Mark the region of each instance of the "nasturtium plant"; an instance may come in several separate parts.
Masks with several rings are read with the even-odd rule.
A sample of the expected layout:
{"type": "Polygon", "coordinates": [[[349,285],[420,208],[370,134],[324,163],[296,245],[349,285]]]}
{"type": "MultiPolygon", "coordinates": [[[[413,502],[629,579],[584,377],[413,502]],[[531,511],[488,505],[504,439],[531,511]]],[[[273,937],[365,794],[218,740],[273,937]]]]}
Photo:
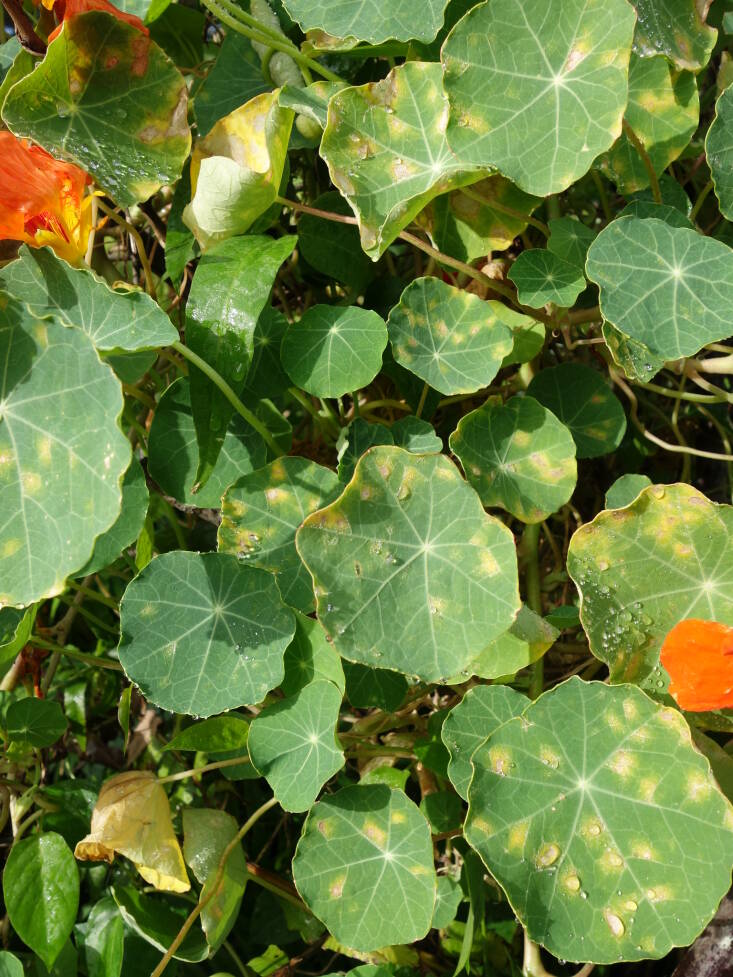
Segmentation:
{"type": "Polygon", "coordinates": [[[733,109],[730,0],[0,0],[0,611],[0,824],[4,913],[0,977],[196,977],[346,975],[357,977],[561,977],[662,977],[719,972],[728,917],[733,855],[733,109]]]}

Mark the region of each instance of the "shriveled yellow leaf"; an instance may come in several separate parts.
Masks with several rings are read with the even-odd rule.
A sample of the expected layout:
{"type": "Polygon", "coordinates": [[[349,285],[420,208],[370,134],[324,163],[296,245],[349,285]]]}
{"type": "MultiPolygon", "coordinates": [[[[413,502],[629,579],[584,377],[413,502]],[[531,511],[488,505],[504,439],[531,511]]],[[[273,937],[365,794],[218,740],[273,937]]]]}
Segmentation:
{"type": "Polygon", "coordinates": [[[113,862],[115,852],[131,860],[144,879],[160,891],[186,892],[190,887],[181,850],[173,829],[169,804],[165,791],[152,773],[147,771],[131,771],[112,777],[103,785],[92,815],[91,832],[75,846],[75,858],[82,860],[113,862]]]}

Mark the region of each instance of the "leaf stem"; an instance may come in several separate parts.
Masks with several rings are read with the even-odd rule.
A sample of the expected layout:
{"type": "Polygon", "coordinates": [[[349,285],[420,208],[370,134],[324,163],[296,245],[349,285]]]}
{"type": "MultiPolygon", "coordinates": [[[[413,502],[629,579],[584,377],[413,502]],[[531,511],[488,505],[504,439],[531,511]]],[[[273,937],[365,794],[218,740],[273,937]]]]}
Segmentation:
{"type": "Polygon", "coordinates": [[[430,388],[429,384],[426,381],[423,386],[418,404],[414,415],[418,418],[420,418],[425,405],[428,393],[430,388]]]}
{"type": "Polygon", "coordinates": [[[655,203],[660,204],[663,202],[658,178],[650,157],[642,142],[625,118],[622,124],[624,132],[637,151],[640,157],[649,177],[652,193],[655,203]]]}
{"type": "Polygon", "coordinates": [[[162,784],[171,783],[183,780],[216,770],[225,768],[250,762],[248,754],[240,757],[231,758],[219,761],[215,761],[197,768],[193,768],[178,772],[158,779],[158,783],[162,784]]]}
{"type": "Polygon", "coordinates": [[[316,422],[322,430],[331,437],[337,437],[340,429],[335,425],[329,416],[325,416],[314,407],[309,398],[296,387],[290,387],[288,392],[306,411],[316,422]]]}
{"type": "Polygon", "coordinates": [[[91,666],[118,671],[123,671],[122,666],[119,662],[109,659],[104,659],[94,655],[81,652],[75,649],[59,645],[55,643],[34,635],[30,642],[33,645],[79,661],[91,666]]]}
{"type": "Polygon", "coordinates": [[[135,227],[105,203],[101,199],[97,198],[97,206],[114,221],[124,228],[133,240],[135,244],[139,260],[143,269],[146,285],[146,290],[153,298],[155,295],[155,285],[149,260],[141,236],[135,227]]]}
{"type": "Polygon", "coordinates": [[[708,182],[699,194],[692,208],[689,216],[691,221],[695,223],[698,214],[707,197],[713,189],[713,183],[711,179],[708,182]]]}

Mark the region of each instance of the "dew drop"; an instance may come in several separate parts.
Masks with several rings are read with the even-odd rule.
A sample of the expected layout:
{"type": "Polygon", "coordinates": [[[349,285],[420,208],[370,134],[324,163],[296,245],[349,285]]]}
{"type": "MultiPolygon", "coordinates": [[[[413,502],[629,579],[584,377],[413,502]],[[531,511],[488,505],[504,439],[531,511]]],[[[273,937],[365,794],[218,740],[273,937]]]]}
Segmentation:
{"type": "Polygon", "coordinates": [[[550,843],[543,846],[538,852],[535,860],[538,867],[542,868],[546,868],[554,864],[560,856],[560,849],[558,845],[554,843],[550,843]]]}

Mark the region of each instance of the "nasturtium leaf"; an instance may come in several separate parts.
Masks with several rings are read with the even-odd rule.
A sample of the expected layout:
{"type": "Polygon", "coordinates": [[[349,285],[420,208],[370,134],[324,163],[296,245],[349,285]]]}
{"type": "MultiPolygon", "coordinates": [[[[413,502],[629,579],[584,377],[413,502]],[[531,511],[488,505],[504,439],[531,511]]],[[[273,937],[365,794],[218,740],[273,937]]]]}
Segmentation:
{"type": "Polygon", "coordinates": [[[3,950],[0,953],[0,977],[24,977],[23,965],[15,955],[3,950]]]}
{"type": "Polygon", "coordinates": [[[405,41],[416,39],[425,42],[432,41],[442,26],[447,0],[395,0],[388,4],[373,0],[363,3],[335,0],[284,0],[285,9],[304,31],[317,30],[337,38],[352,38],[372,44],[379,44],[390,39],[405,41]]]}
{"type": "Polygon", "coordinates": [[[47,968],[51,969],[72,930],[76,918],[79,899],[79,881],[78,870],[72,854],[62,836],[52,831],[24,838],[13,846],[7,858],[3,874],[3,894],[7,913],[13,928],[22,941],[39,956],[47,968]]]}
{"type": "Polygon", "coordinates": [[[221,240],[242,234],[275,202],[287,157],[287,149],[294,113],[278,105],[278,90],[259,94],[216,122],[209,133],[194,146],[191,163],[192,200],[183,213],[183,219],[204,249],[221,240]]]}
{"type": "Polygon", "coordinates": [[[379,445],[391,445],[395,442],[390,428],[380,424],[371,424],[360,418],[355,418],[348,427],[342,430],[339,447],[337,473],[339,480],[343,483],[349,482],[353,475],[357,463],[360,458],[369,448],[379,445]]]}
{"type": "Polygon", "coordinates": [[[12,88],[2,107],[2,119],[15,135],[31,138],[55,156],[75,163],[90,173],[102,189],[123,207],[147,199],[164,184],[173,183],[179,176],[192,144],[187,119],[187,90],[185,80],[160,48],[137,29],[105,12],[92,11],[69,18],[35,70],[12,88]]]}
{"type": "MultiPolygon", "coordinates": [[[[648,58],[632,55],[629,67],[629,99],[625,114],[626,121],[642,144],[657,175],[663,171],[677,158],[687,145],[698,124],[699,118],[699,102],[696,78],[690,71],[677,71],[664,56],[648,58]]],[[[606,173],[623,194],[649,186],[650,178],[644,161],[626,133],[622,133],[601,162],[606,173]]]]}
{"type": "Polygon", "coordinates": [[[24,245],[20,249],[18,258],[0,270],[0,287],[27,306],[31,314],[40,318],[53,315],[65,325],[76,326],[85,331],[99,352],[118,350],[134,351],[170,345],[179,336],[168,317],[151,297],[140,291],[114,291],[89,268],[75,268],[56,256],[50,248],[31,249],[24,245]]]}
{"type": "Polygon", "coordinates": [[[103,784],[92,815],[90,833],[75,846],[75,857],[81,860],[113,862],[116,852],[131,860],[143,878],[156,889],[175,892],[186,892],[190,887],[180,848],[174,832],[168,799],[164,789],[151,771],[130,771],[113,776],[103,784]]]}
{"type": "Polygon", "coordinates": [[[515,396],[504,404],[488,401],[479,408],[463,416],[450,438],[450,448],[459,459],[469,481],[475,488],[485,506],[499,506],[526,523],[540,522],[563,506],[574,492],[577,475],[575,443],[569,430],[553,413],[530,396],[515,396]]]}
{"type": "Polygon", "coordinates": [[[526,393],[551,411],[568,427],[575,441],[578,458],[592,458],[607,454],[615,450],[622,441],[626,428],[626,419],[623,407],[599,372],[581,363],[568,362],[541,370],[532,380],[526,393]]]}
{"type": "Polygon", "coordinates": [[[682,619],[695,618],[733,625],[733,563],[729,558],[733,533],[733,506],[714,504],[689,484],[651,485],[626,507],[600,512],[593,521],[578,529],[571,539],[566,566],[581,595],[581,618],[593,654],[608,665],[612,682],[643,682],[652,694],[659,694],[665,685],[666,675],[659,665],[659,650],[665,635],[682,619]]]}
{"type": "Polygon", "coordinates": [[[215,466],[204,487],[197,494],[192,493],[198,462],[198,454],[195,428],[191,408],[189,380],[181,377],[168,387],[160,400],[151,425],[148,443],[149,473],[164,492],[182,503],[199,507],[219,507],[224,490],[238,478],[262,466],[266,459],[266,447],[260,436],[237,413],[228,424],[223,445],[215,466]]]}
{"type": "Polygon", "coordinates": [[[602,335],[614,361],[622,370],[627,377],[644,382],[650,381],[653,377],[665,364],[667,357],[652,350],[645,344],[627,336],[606,320],[602,326],[602,335]]]}
{"type": "Polygon", "coordinates": [[[614,221],[601,232],[589,249],[586,265],[587,274],[600,287],[600,306],[604,318],[627,336],[646,345],[655,353],[669,360],[694,354],[706,344],[729,337],[733,331],[730,319],[730,309],[733,302],[733,250],[721,242],[688,229],[672,227],[661,220],[626,217],[614,221]]]}
{"type": "Polygon", "coordinates": [[[705,926],[729,886],[733,847],[733,809],[717,788],[708,763],[692,746],[689,729],[680,713],[660,706],[632,686],[610,688],[601,682],[586,683],[575,677],[539,697],[523,714],[500,727],[473,755],[474,776],[470,786],[466,836],[502,888],[530,939],[571,960],[604,963],[662,957],[675,946],[689,944],[705,926]]]}
{"type": "Polygon", "coordinates": [[[519,301],[523,304],[535,308],[540,308],[550,302],[563,307],[570,307],[587,285],[581,268],[547,249],[533,248],[521,253],[513,263],[508,274],[509,279],[516,284],[519,301]]]}
{"type": "Polygon", "coordinates": [[[502,362],[502,368],[519,363],[526,363],[532,360],[542,351],[547,337],[545,327],[543,323],[526,315],[520,314],[496,301],[493,306],[498,317],[512,330],[513,342],[512,349],[502,362]]]}
{"type": "Polygon", "coordinates": [[[118,655],[126,673],[150,701],[170,711],[205,717],[247,704],[257,703],[283,679],[283,653],[293,637],[295,624],[292,612],[283,605],[275,580],[268,572],[241,565],[235,557],[226,554],[173,551],[157,557],[128,585],[121,603],[121,638],[118,655]]]}
{"type": "Polygon", "coordinates": [[[530,700],[506,685],[482,686],[469,689],[458,704],[450,712],[442,726],[441,737],[450,755],[448,775],[457,792],[465,801],[468,797],[468,790],[473,772],[471,760],[474,750],[490,736],[499,726],[523,712],[529,704],[530,700]]]}
{"type": "Polygon", "coordinates": [[[430,823],[432,834],[440,834],[456,830],[461,826],[463,819],[463,808],[460,797],[452,791],[446,790],[425,794],[420,804],[420,809],[430,823]]]}
{"type": "MultiPolygon", "coordinates": [[[[124,949],[124,924],[116,904],[111,896],[107,895],[94,904],[85,921],[76,925],[74,929],[74,937],[85,966],[88,977],[121,977],[124,949]]],[[[0,977],[3,977],[1,968],[0,977]]]]}
{"type": "Polygon", "coordinates": [[[496,302],[488,302],[469,292],[459,289],[433,277],[414,279],[403,292],[399,303],[391,310],[387,324],[391,346],[396,361],[445,395],[474,392],[490,384],[514,345],[511,331],[495,312],[496,302]]]}
{"type": "Polygon", "coordinates": [[[494,680],[513,675],[521,669],[527,667],[544,655],[559,637],[559,630],[548,620],[544,619],[529,609],[526,605],[522,605],[515,621],[509,629],[490,643],[469,665],[462,675],[452,680],[451,684],[456,684],[473,675],[481,678],[494,680]]]}
{"type": "Polygon", "coordinates": [[[605,509],[616,509],[625,507],[635,500],[641,491],[651,485],[652,481],[646,475],[630,473],[623,475],[616,479],[606,492],[605,509]]]}
{"type": "Polygon", "coordinates": [[[387,344],[387,331],[384,321],[376,312],[355,306],[347,307],[316,305],[308,309],[299,321],[290,324],[283,338],[281,350],[281,363],[293,382],[305,391],[320,397],[338,397],[367,386],[381,369],[383,351],[387,344]]]}
{"type": "Polygon", "coordinates": [[[249,723],[245,718],[237,713],[230,713],[198,721],[174,736],[163,749],[185,752],[194,752],[215,753],[246,748],[248,737],[249,723]]]}
{"type": "Polygon", "coordinates": [[[280,687],[284,695],[289,698],[294,696],[311,682],[330,681],[344,694],[345,682],[344,670],[340,658],[327,638],[326,633],[318,621],[296,610],[296,631],[292,642],[286,650],[284,660],[285,675],[280,687]]]}
{"type": "Polygon", "coordinates": [[[343,693],[332,682],[317,680],[307,685],[293,696],[276,702],[262,710],[251,723],[248,744],[249,755],[254,766],[267,781],[280,805],[285,811],[300,812],[310,809],[324,784],[344,766],[344,755],[335,735],[343,693]]]}
{"type": "Polygon", "coordinates": [[[447,140],[460,160],[477,166],[494,166],[526,192],[542,196],[563,190],[585,173],[598,155],[609,148],[620,132],[627,95],[627,73],[635,17],[631,5],[621,0],[520,0],[512,4],[483,3],[472,9],[453,29],[442,49],[446,91],[451,109],[447,140]]]}
{"type": "Polygon", "coordinates": [[[393,424],[390,429],[395,445],[402,447],[414,453],[429,453],[442,451],[443,443],[430,423],[413,415],[408,415],[401,418],[393,424]]]}
{"type": "Polygon", "coordinates": [[[518,610],[516,554],[512,535],[499,521],[485,513],[475,492],[466,484],[451,461],[441,454],[415,455],[397,447],[379,446],[367,452],[358,462],[353,477],[338,500],[307,518],[296,534],[297,550],[314,578],[318,616],[342,657],[370,666],[385,667],[432,682],[461,670],[487,642],[510,626],[518,610]]]}
{"type": "Polygon", "coordinates": [[[57,701],[28,697],[11,703],[5,716],[5,730],[10,741],[20,741],[36,748],[42,748],[50,746],[60,738],[68,727],[68,722],[61,707],[57,701]]]}
{"type": "Polygon", "coordinates": [[[91,557],[84,566],[74,573],[76,577],[83,577],[107,567],[117,559],[125,548],[131,546],[138,538],[144,526],[149,503],[149,494],[144,473],[139,462],[134,456],[130,466],[126,471],[121,484],[122,501],[120,514],[110,528],[96,539],[91,557]]]}
{"type": "Polygon", "coordinates": [[[596,236],[596,232],[578,220],[570,217],[562,217],[549,220],[550,236],[547,243],[547,250],[584,270],[587,252],[590,245],[596,236]]]}
{"type": "Polygon", "coordinates": [[[359,222],[362,248],[376,261],[390,244],[431,199],[453,188],[474,182],[480,174],[455,157],[448,147],[445,136],[448,114],[448,105],[441,87],[442,70],[438,63],[406,62],[391,71],[384,80],[346,89],[333,96],[329,103],[328,120],[321,144],[321,154],[328,165],[333,183],[347,199],[359,222]]]}
{"type": "Polygon", "coordinates": [[[237,843],[228,856],[222,877],[214,895],[210,895],[224,850],[234,839],[238,830],[237,822],[231,815],[223,811],[205,808],[188,808],[183,811],[184,857],[202,887],[199,901],[208,900],[201,913],[201,923],[212,954],[219,948],[228,935],[237,919],[247,880],[246,862],[241,843],[237,843]]]}
{"type": "Polygon", "coordinates": [[[663,54],[679,68],[698,71],[707,64],[717,39],[717,30],[705,24],[702,12],[708,7],[693,0],[634,0],[637,17],[634,45],[635,52],[642,57],[652,57],[657,54],[663,54]]]}
{"type": "Polygon", "coordinates": [[[267,91],[269,87],[264,79],[259,59],[253,50],[250,40],[231,30],[224,38],[213,66],[196,92],[194,100],[194,107],[199,135],[204,136],[211,130],[215,123],[257,95],[267,91]]]}
{"type": "Polygon", "coordinates": [[[325,127],[327,119],[328,102],[333,95],[347,87],[346,83],[322,80],[318,80],[304,87],[287,84],[280,90],[279,99],[280,104],[291,109],[315,123],[321,130],[325,127]]]}
{"type": "MultiPolygon", "coordinates": [[[[362,250],[358,230],[355,226],[325,219],[306,213],[298,221],[298,242],[299,252],[309,265],[322,274],[348,285],[358,293],[362,292],[372,275],[372,263],[362,250]]],[[[313,207],[331,213],[350,215],[349,205],[337,191],[329,191],[314,200],[313,207]]]]}
{"type": "Polygon", "coordinates": [[[715,117],[708,131],[705,142],[706,155],[721,213],[729,220],[733,220],[733,83],[721,93],[716,103],[715,117]]]}
{"type": "Polygon", "coordinates": [[[36,613],[36,607],[25,609],[6,606],[0,609],[0,667],[13,660],[26,643],[32,631],[36,613]]]}
{"type": "Polygon", "coordinates": [[[463,897],[463,893],[460,884],[455,879],[448,875],[442,875],[437,878],[436,903],[430,928],[443,929],[448,927],[454,920],[463,897]]]}
{"type": "Polygon", "coordinates": [[[620,217],[633,216],[641,219],[652,218],[657,218],[673,226],[694,229],[694,225],[687,215],[678,208],[666,203],[658,204],[654,200],[637,199],[632,201],[616,216],[620,217]]]}
{"type": "MultiPolygon", "coordinates": [[[[283,392],[292,384],[283,368],[280,358],[282,340],[288,326],[288,320],[281,311],[267,304],[261,313],[254,327],[252,357],[243,396],[248,399],[269,398],[274,397],[283,392]]],[[[278,439],[278,430],[272,430],[274,437],[278,439]]]]}
{"type": "Polygon", "coordinates": [[[306,820],[293,862],[293,877],[301,897],[337,940],[356,951],[369,951],[394,944],[407,944],[427,934],[434,908],[436,883],[429,826],[424,817],[403,792],[380,785],[360,785],[345,788],[315,804],[306,820]]]}
{"type": "MultiPolygon", "coordinates": [[[[687,216],[691,213],[692,203],[687,193],[681,184],[669,174],[663,172],[659,178],[662,205],[673,206],[687,216]]],[[[650,187],[632,193],[628,198],[630,202],[647,202],[656,203],[654,193],[650,187]]]]}
{"type": "MultiPolygon", "coordinates": [[[[221,242],[204,254],[196,268],[186,307],[186,342],[191,349],[224,377],[237,395],[242,394],[254,352],[254,335],[258,320],[266,305],[279,267],[292,251],[296,240],[293,235],[275,239],[260,235],[248,235],[221,242]]],[[[190,393],[199,454],[196,482],[205,484],[213,471],[224,443],[227,427],[234,413],[233,405],[202,371],[193,365],[190,370],[190,393]]]]}
{"type": "Polygon", "coordinates": [[[369,667],[356,663],[345,661],[343,665],[347,697],[352,706],[363,709],[377,708],[389,713],[396,711],[404,701],[409,686],[404,675],[386,669],[369,667]]]}
{"type": "Polygon", "coordinates": [[[65,578],[89,558],[96,536],[106,531],[119,515],[121,500],[120,481],[132,458],[130,445],[116,424],[124,403],[120,386],[109,367],[101,363],[90,339],[80,330],[65,327],[53,318],[37,320],[18,303],[0,295],[0,362],[3,366],[0,388],[0,510],[3,514],[0,532],[0,553],[5,558],[0,586],[0,604],[24,605],[62,592],[65,578]]]}
{"type": "MultiPolygon", "coordinates": [[[[162,894],[148,895],[131,886],[115,885],[111,891],[124,921],[133,932],[158,949],[163,953],[167,951],[189,914],[189,904],[173,899],[162,894]]],[[[209,955],[209,948],[200,927],[195,923],[173,955],[175,959],[198,963],[209,955]]]]}
{"type": "Polygon", "coordinates": [[[284,602],[305,612],[313,611],[315,602],[312,581],[295,548],[295,533],[306,517],[334,499],[344,488],[334,472],[307,459],[299,457],[283,457],[241,478],[227,489],[222,500],[222,519],[218,532],[218,552],[230,553],[256,567],[274,572],[284,602]]]}

